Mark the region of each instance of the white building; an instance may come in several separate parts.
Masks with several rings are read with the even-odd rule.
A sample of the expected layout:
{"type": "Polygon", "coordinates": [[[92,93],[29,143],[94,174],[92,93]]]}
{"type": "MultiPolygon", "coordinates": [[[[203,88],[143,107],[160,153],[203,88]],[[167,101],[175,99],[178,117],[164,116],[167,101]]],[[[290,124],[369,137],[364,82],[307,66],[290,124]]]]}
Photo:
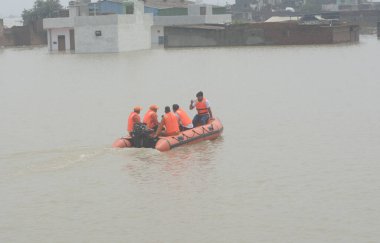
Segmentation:
{"type": "Polygon", "coordinates": [[[335,3],[325,4],[322,5],[322,11],[340,11],[344,10],[349,11],[354,11],[359,9],[359,5],[360,1],[358,0],[336,0],[335,3]]]}
{"type": "Polygon", "coordinates": [[[177,26],[192,25],[215,24],[222,24],[231,23],[232,19],[231,14],[222,14],[214,15],[212,12],[212,6],[204,4],[191,4],[187,6],[188,10],[188,15],[168,16],[154,16],[154,23],[152,27],[152,44],[156,45],[159,44],[163,44],[164,40],[164,26],[177,26]]]}
{"type": "Polygon", "coordinates": [[[135,13],[132,15],[109,15],[89,16],[88,7],[89,0],[79,0],[71,3],[69,7],[70,16],[66,18],[52,18],[44,19],[43,25],[47,32],[49,51],[70,51],[78,53],[122,52],[126,51],[147,49],[151,49],[151,28],[153,24],[153,16],[150,14],[144,14],[144,6],[139,0],[135,4],[135,13]]]}
{"type": "MultiPolygon", "coordinates": [[[[121,52],[135,50],[150,49],[152,44],[164,44],[164,26],[171,26],[195,25],[210,24],[220,24],[231,23],[231,14],[213,14],[213,6],[204,4],[194,4],[190,3],[185,5],[187,15],[165,16],[155,16],[151,13],[144,13],[144,1],[136,0],[134,6],[134,14],[128,15],[116,15],[118,14],[90,16],[89,5],[92,0],[78,0],[70,2],[69,9],[69,17],[65,18],[50,18],[44,19],[43,26],[47,30],[48,44],[49,51],[53,52],[60,51],[64,51],[81,53],[121,52]]],[[[165,9],[170,9],[170,2],[153,2],[161,7],[165,3],[165,9]]]]}

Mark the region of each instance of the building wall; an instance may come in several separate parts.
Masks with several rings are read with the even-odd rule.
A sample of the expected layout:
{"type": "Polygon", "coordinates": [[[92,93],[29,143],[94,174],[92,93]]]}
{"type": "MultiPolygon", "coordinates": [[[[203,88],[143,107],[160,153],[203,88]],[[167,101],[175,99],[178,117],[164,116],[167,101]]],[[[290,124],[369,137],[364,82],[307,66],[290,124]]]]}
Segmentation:
{"type": "Polygon", "coordinates": [[[207,5],[201,4],[200,5],[196,4],[193,4],[188,6],[188,15],[191,16],[208,15],[212,15],[212,7],[211,5],[207,5]],[[201,9],[202,9],[206,10],[203,12],[203,14],[201,9]]]}
{"type": "Polygon", "coordinates": [[[223,24],[230,23],[232,22],[232,18],[230,14],[224,14],[226,15],[219,14],[221,15],[206,15],[205,18],[205,24],[223,24]]]}
{"type": "Polygon", "coordinates": [[[213,7],[212,10],[212,14],[214,15],[223,14],[227,14],[227,10],[226,7],[213,7]]]}
{"type": "Polygon", "coordinates": [[[84,16],[76,17],[74,26],[75,38],[75,53],[89,53],[112,52],[119,52],[118,43],[118,20],[117,15],[105,15],[103,16],[84,16]],[[101,36],[96,36],[97,31],[101,31],[101,36]]]}
{"type": "Polygon", "coordinates": [[[54,52],[58,51],[58,36],[61,35],[65,36],[65,43],[66,51],[69,51],[70,49],[70,28],[60,28],[58,29],[52,29],[47,31],[48,46],[49,50],[54,52]]]}
{"type": "Polygon", "coordinates": [[[148,15],[142,16],[132,16],[122,15],[124,16],[118,15],[118,41],[119,45],[118,47],[120,52],[149,49],[151,48],[151,27],[153,23],[152,16],[148,15]]]}
{"type": "Polygon", "coordinates": [[[150,13],[154,15],[152,16],[157,16],[159,11],[159,9],[145,6],[144,9],[144,13],[150,13]]]}
{"type": "Polygon", "coordinates": [[[322,11],[337,11],[339,10],[339,6],[336,4],[323,4],[322,7],[322,11]]]}
{"type": "Polygon", "coordinates": [[[188,8],[169,8],[167,9],[162,9],[158,10],[157,16],[175,16],[188,15],[188,8]]]}
{"type": "Polygon", "coordinates": [[[285,23],[281,24],[277,23],[269,23],[272,25],[268,25],[267,28],[264,28],[264,32],[265,44],[278,45],[293,45],[316,44],[333,44],[331,28],[322,28],[318,25],[298,25],[297,23],[291,24],[285,23]]]}
{"type": "Polygon", "coordinates": [[[5,45],[4,32],[4,24],[3,19],[0,19],[0,46],[4,46],[5,45]]]}
{"type": "Polygon", "coordinates": [[[225,15],[216,15],[194,16],[154,16],[154,25],[165,26],[185,25],[189,25],[210,24],[218,24],[231,23],[231,15],[227,14],[225,15]]]}
{"type": "Polygon", "coordinates": [[[43,27],[44,29],[63,28],[72,28],[74,27],[74,23],[75,17],[73,16],[74,17],[56,18],[49,18],[43,19],[43,27]]]}
{"type": "Polygon", "coordinates": [[[340,20],[348,22],[348,23],[360,25],[362,27],[372,27],[376,28],[378,20],[379,22],[380,20],[380,10],[361,10],[359,11],[343,11],[339,12],[339,14],[340,20]]]}
{"type": "Polygon", "coordinates": [[[213,46],[238,46],[261,45],[292,45],[315,44],[329,44],[345,42],[357,42],[359,39],[359,30],[357,26],[348,25],[336,26],[306,25],[300,25],[296,23],[259,23],[257,24],[251,24],[224,26],[184,27],[165,27],[165,47],[190,47],[213,46]]]}
{"type": "Polygon", "coordinates": [[[38,20],[33,22],[32,22],[30,26],[30,45],[46,45],[47,43],[47,37],[46,32],[43,28],[43,22],[42,20],[38,20]]]}
{"type": "Polygon", "coordinates": [[[337,4],[340,5],[358,5],[358,0],[337,0],[337,4]]]}
{"type": "Polygon", "coordinates": [[[154,25],[151,29],[151,41],[153,45],[156,45],[163,44],[163,41],[161,44],[159,41],[161,37],[162,41],[164,37],[164,26],[160,26],[154,25]]]}
{"type": "Polygon", "coordinates": [[[352,42],[357,41],[359,41],[359,27],[357,26],[352,26],[348,28],[346,27],[348,26],[340,26],[342,27],[337,27],[333,29],[332,33],[333,43],[342,43],[347,42],[348,38],[352,40],[352,42]]]}
{"type": "Polygon", "coordinates": [[[223,46],[224,34],[224,30],[208,29],[196,29],[176,27],[165,27],[165,48],[192,47],[204,47],[219,46],[223,46]]]}
{"type": "Polygon", "coordinates": [[[38,45],[42,45],[47,43],[46,36],[45,32],[41,30],[38,29],[38,24],[36,23],[32,23],[32,24],[25,26],[14,26],[11,28],[3,28],[0,32],[0,45],[3,46],[21,46],[38,45]]]}
{"type": "Polygon", "coordinates": [[[153,24],[153,19],[152,14],[143,14],[143,4],[135,3],[135,14],[131,15],[118,15],[114,14],[110,15],[84,16],[72,16],[68,18],[64,18],[44,19],[44,28],[48,30],[49,48],[50,51],[58,51],[58,35],[64,35],[66,42],[66,49],[70,51],[70,30],[74,30],[75,53],[99,53],[120,52],[134,50],[149,49],[151,46],[151,28],[153,24]]]}
{"type": "MultiPolygon", "coordinates": [[[[209,12],[206,11],[207,15],[200,15],[199,12],[193,12],[193,15],[167,16],[153,16],[154,22],[154,27],[152,27],[152,45],[163,44],[164,36],[164,30],[165,32],[164,26],[179,26],[192,25],[215,24],[224,24],[233,22],[230,14],[224,14],[212,15],[212,8],[209,8],[209,12]],[[160,38],[162,42],[160,43],[160,38]],[[198,15],[194,15],[194,14],[198,14],[198,15]]],[[[199,10],[200,5],[196,5],[194,9],[199,10]]]]}
{"type": "Polygon", "coordinates": [[[2,35],[0,33],[0,46],[16,46],[15,39],[13,35],[13,34],[12,30],[8,29],[4,29],[2,35]]]}

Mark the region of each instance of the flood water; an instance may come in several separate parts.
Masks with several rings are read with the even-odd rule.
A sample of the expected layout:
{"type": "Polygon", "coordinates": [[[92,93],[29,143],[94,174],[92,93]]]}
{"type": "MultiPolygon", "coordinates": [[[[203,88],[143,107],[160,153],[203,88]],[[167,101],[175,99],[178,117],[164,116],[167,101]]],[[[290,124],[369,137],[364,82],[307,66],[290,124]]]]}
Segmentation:
{"type": "Polygon", "coordinates": [[[311,46],[178,49],[170,50],[157,49],[119,54],[74,55],[68,54],[47,54],[47,48],[0,49],[0,242],[272,242],[378,242],[380,238],[380,71],[379,64],[380,42],[374,37],[362,36],[359,44],[311,46]],[[133,106],[140,105],[145,108],[154,103],[160,106],[160,116],[164,106],[177,103],[186,108],[199,90],[203,91],[210,102],[214,115],[220,118],[225,128],[223,136],[217,140],[178,148],[164,154],[150,149],[112,149],[111,144],[117,138],[125,135],[126,121],[133,106]]]}

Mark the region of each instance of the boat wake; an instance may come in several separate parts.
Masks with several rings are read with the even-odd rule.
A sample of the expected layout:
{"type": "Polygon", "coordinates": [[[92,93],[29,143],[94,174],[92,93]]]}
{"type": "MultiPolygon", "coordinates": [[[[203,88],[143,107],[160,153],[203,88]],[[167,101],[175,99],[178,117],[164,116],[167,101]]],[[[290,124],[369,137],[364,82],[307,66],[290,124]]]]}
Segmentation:
{"type": "Polygon", "coordinates": [[[77,147],[75,148],[62,148],[47,150],[31,151],[0,155],[1,167],[0,178],[8,177],[22,176],[36,173],[40,173],[70,169],[71,167],[83,165],[86,162],[92,161],[108,153],[109,148],[101,147],[77,147]]]}

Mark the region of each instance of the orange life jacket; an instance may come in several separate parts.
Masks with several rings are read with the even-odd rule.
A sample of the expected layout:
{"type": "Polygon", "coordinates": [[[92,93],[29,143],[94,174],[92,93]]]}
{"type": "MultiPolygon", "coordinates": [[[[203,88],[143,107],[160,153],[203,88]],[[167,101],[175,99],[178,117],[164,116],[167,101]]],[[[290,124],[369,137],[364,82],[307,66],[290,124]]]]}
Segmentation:
{"type": "Polygon", "coordinates": [[[173,134],[179,132],[179,127],[178,120],[174,113],[172,112],[168,112],[170,113],[166,113],[163,118],[165,127],[166,127],[166,133],[169,134],[173,134]]]}
{"type": "Polygon", "coordinates": [[[209,113],[206,103],[206,98],[203,98],[203,100],[199,102],[198,100],[195,105],[195,106],[199,115],[204,115],[209,113]]]}
{"type": "Polygon", "coordinates": [[[145,115],[143,121],[143,122],[147,124],[147,127],[151,129],[155,127],[157,124],[158,126],[157,116],[156,112],[155,112],[151,110],[149,110],[145,115]],[[155,116],[155,119],[151,117],[155,116]]]}
{"type": "Polygon", "coordinates": [[[179,108],[176,112],[178,115],[182,123],[182,126],[187,127],[190,123],[191,125],[192,121],[185,111],[181,108],[179,108]]]}
{"type": "Polygon", "coordinates": [[[140,116],[135,112],[131,112],[128,119],[128,131],[131,132],[133,131],[133,128],[135,123],[133,118],[134,118],[136,115],[138,119],[140,122],[140,116]]]}

